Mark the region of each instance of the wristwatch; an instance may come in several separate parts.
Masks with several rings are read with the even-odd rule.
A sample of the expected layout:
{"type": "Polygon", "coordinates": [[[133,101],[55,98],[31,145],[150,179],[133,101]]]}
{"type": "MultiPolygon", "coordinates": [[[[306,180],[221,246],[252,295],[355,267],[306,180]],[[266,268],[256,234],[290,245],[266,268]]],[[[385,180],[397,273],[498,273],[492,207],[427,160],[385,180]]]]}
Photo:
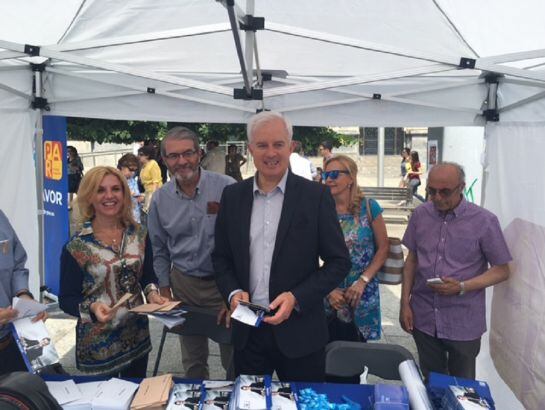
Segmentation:
{"type": "Polygon", "coordinates": [[[155,291],[159,293],[159,288],[154,283],[150,283],[145,287],[144,292],[145,297],[147,298],[150,292],[155,291]]]}
{"type": "Polygon", "coordinates": [[[462,282],[459,282],[460,288],[460,292],[457,294],[460,296],[464,295],[465,291],[465,284],[462,280],[462,282]]]}
{"type": "Polygon", "coordinates": [[[366,285],[370,283],[370,279],[366,276],[363,274],[361,275],[360,275],[359,279],[363,281],[366,285]]]}

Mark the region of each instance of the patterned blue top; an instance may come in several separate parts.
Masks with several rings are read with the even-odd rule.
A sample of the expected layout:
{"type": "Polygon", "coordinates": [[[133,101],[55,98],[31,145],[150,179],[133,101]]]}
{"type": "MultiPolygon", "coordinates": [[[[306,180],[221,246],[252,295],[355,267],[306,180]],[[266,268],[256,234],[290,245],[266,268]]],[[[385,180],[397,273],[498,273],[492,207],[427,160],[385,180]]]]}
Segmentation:
{"type": "MultiPolygon", "coordinates": [[[[352,285],[360,276],[371,262],[375,254],[376,249],[374,236],[370,221],[368,221],[365,200],[362,200],[361,211],[358,218],[351,214],[338,214],[340,223],[350,255],[352,266],[348,275],[338,288],[345,289],[352,285]]],[[[363,336],[367,340],[376,340],[381,338],[381,322],[379,283],[376,276],[366,286],[360,302],[354,313],[355,322],[363,336]]],[[[373,198],[369,200],[373,221],[383,210],[373,198]]],[[[337,316],[342,320],[353,315],[346,309],[337,310],[337,316]]],[[[332,315],[334,311],[326,299],[326,311],[328,315],[332,315]]]]}
{"type": "Polygon", "coordinates": [[[139,190],[137,181],[135,177],[133,177],[127,179],[127,180],[131,195],[132,206],[133,216],[136,222],[139,223],[141,222],[141,204],[138,202],[136,197],[141,194],[139,190]]]}
{"type": "Polygon", "coordinates": [[[87,374],[110,374],[121,370],[126,367],[133,361],[147,354],[151,349],[147,317],[127,312],[129,309],[143,303],[142,291],[149,284],[157,281],[153,268],[153,256],[146,229],[140,225],[126,228],[123,237],[121,248],[118,250],[104,244],[95,237],[90,220],[83,227],[65,246],[62,252],[59,303],[62,310],[69,314],[79,318],[76,327],[76,364],[78,369],[87,374]],[[90,311],[90,305],[98,300],[112,307],[127,292],[134,294],[127,304],[117,309],[114,319],[107,323],[99,323],[90,311]]]}

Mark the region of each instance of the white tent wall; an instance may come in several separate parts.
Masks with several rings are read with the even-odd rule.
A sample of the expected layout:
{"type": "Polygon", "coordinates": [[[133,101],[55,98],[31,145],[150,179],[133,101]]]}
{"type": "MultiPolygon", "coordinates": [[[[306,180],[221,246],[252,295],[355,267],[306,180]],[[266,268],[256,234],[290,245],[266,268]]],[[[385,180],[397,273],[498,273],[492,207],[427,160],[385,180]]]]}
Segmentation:
{"type": "Polygon", "coordinates": [[[12,112],[0,109],[0,124],[2,124],[2,137],[3,147],[0,151],[0,173],[3,177],[1,185],[0,206],[10,221],[20,240],[27,252],[28,260],[26,265],[29,270],[29,283],[30,289],[35,295],[39,294],[40,279],[39,270],[39,247],[35,165],[33,155],[33,149],[34,127],[36,116],[35,112],[27,110],[12,112]]]}
{"type": "MultiPolygon", "coordinates": [[[[545,214],[542,209],[545,202],[545,191],[543,187],[543,153],[545,149],[545,123],[526,123],[489,124],[486,128],[485,186],[484,206],[497,215],[504,230],[514,261],[510,266],[512,271],[509,281],[496,286],[493,293],[491,314],[490,349],[495,367],[527,409],[545,409],[545,365],[543,352],[545,344],[545,330],[543,318],[545,314],[543,299],[545,292],[545,214]]],[[[479,362],[479,369],[487,375],[495,373],[491,361],[479,362]]],[[[495,390],[501,399],[508,391],[500,387],[495,390]]]]}
{"type": "Polygon", "coordinates": [[[484,152],[484,127],[444,127],[442,157],[443,161],[451,161],[456,162],[463,166],[466,176],[466,189],[476,180],[473,186],[474,203],[481,205],[481,195],[483,170],[482,163],[484,152]]]}

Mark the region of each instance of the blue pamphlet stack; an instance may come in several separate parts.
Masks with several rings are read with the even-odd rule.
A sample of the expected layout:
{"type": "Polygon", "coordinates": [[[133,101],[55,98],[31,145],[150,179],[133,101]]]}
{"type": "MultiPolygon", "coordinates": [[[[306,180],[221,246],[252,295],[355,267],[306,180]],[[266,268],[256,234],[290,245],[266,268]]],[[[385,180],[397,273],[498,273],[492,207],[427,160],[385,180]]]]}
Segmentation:
{"type": "MultiPolygon", "coordinates": [[[[429,377],[428,390],[431,400],[436,408],[442,408],[446,403],[450,403],[451,407],[444,407],[447,409],[469,409],[473,408],[480,409],[495,409],[495,405],[488,385],[486,382],[450,376],[432,372],[429,377]],[[459,388],[463,388],[462,395],[466,392],[466,397],[471,398],[477,401],[477,397],[482,399],[480,407],[454,407],[453,397],[459,388]]],[[[460,400],[465,403],[471,400],[460,400]]]]}

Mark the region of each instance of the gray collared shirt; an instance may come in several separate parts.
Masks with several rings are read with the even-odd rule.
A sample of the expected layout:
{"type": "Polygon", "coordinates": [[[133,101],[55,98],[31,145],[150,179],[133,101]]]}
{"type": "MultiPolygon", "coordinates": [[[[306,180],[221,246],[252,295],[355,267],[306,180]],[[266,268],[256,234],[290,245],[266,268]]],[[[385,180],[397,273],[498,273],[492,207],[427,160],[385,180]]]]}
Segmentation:
{"type": "Polygon", "coordinates": [[[148,217],[148,229],[154,256],[154,268],[161,287],[170,286],[169,276],[172,265],[188,275],[199,277],[213,276],[214,272],[210,255],[214,246],[214,232],[217,213],[209,213],[207,205],[211,202],[219,204],[223,190],[226,186],[236,182],[233,178],[201,169],[199,180],[194,197],[188,197],[178,187],[174,178],[167,183],[154,194],[148,217]]]}
{"type": "Polygon", "coordinates": [[[254,303],[268,306],[270,302],[269,297],[269,282],[271,266],[276,237],[282,209],[288,172],[286,169],[286,172],[275,188],[271,192],[266,193],[259,189],[257,182],[257,173],[254,178],[253,193],[253,203],[250,228],[250,300],[254,303]]]}
{"type": "MultiPolygon", "coordinates": [[[[30,288],[28,283],[29,271],[25,267],[27,256],[25,251],[9,221],[2,211],[0,211],[0,308],[5,308],[11,306],[13,297],[22,290],[30,288]]],[[[10,326],[0,326],[0,338],[5,336],[10,330],[10,326]]]]}

